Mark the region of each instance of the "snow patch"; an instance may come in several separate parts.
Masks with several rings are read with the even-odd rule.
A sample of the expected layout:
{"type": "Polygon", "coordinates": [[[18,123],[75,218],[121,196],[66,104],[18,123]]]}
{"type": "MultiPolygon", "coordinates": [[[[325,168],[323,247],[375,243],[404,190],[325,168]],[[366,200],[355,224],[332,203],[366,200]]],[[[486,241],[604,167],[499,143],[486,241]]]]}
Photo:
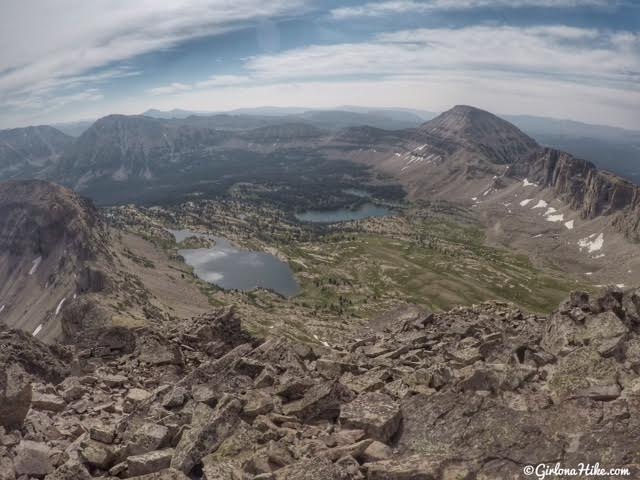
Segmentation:
{"type": "Polygon", "coordinates": [[[589,276],[593,275],[593,272],[586,272],[585,275],[589,276]]]}
{"type": "Polygon", "coordinates": [[[567,229],[572,230],[574,227],[574,220],[571,220],[564,223],[564,224],[567,229]]]}
{"type": "Polygon", "coordinates": [[[477,197],[471,197],[471,200],[476,201],[477,201],[477,197]]]}
{"type": "Polygon", "coordinates": [[[4,312],[5,306],[6,305],[1,305],[3,306],[0,306],[0,314],[3,310],[4,312]]]}
{"type": "Polygon", "coordinates": [[[547,202],[543,200],[539,200],[537,204],[533,207],[532,208],[532,209],[545,208],[549,205],[548,204],[547,202]]]}
{"type": "Polygon", "coordinates": [[[550,207],[545,211],[546,212],[542,215],[546,216],[550,215],[556,212],[558,210],[554,209],[556,208],[550,207]]]}
{"type": "Polygon", "coordinates": [[[28,273],[29,275],[33,275],[36,271],[42,260],[42,258],[43,257],[39,256],[37,258],[33,260],[32,265],[28,273]]]}
{"type": "Polygon", "coordinates": [[[531,182],[530,183],[526,177],[523,181],[523,186],[525,187],[529,186],[533,186],[537,187],[538,185],[534,183],[531,182]]]}
{"type": "Polygon", "coordinates": [[[550,215],[546,217],[546,220],[550,222],[562,222],[564,219],[564,215],[562,214],[558,214],[556,215],[550,215]]]}
{"type": "Polygon", "coordinates": [[[588,253],[592,253],[601,250],[604,244],[604,238],[603,233],[600,233],[594,240],[595,233],[578,241],[578,245],[580,250],[587,249],[588,253]]]}
{"type": "Polygon", "coordinates": [[[35,336],[42,330],[43,326],[43,324],[41,324],[37,326],[35,330],[34,330],[32,335],[35,336]]]}
{"type": "Polygon", "coordinates": [[[625,284],[623,283],[618,283],[620,284],[616,284],[616,287],[621,289],[625,288],[625,284]]]}
{"type": "Polygon", "coordinates": [[[529,204],[529,203],[534,200],[532,199],[526,199],[520,202],[521,207],[522,206],[525,206],[529,204]]]}
{"type": "Polygon", "coordinates": [[[55,313],[54,315],[58,315],[66,299],[67,298],[63,298],[59,303],[56,308],[55,313]]]}

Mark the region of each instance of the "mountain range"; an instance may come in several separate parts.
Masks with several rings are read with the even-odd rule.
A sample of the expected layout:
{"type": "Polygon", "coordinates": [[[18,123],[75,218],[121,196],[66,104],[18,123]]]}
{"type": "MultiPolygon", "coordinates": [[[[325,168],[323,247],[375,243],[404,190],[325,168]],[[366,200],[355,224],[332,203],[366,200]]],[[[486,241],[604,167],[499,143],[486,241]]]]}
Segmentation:
{"type": "MultiPolygon", "coordinates": [[[[38,178],[64,184],[102,204],[180,202],[196,193],[204,197],[225,195],[233,185],[252,182],[280,185],[275,191],[287,192],[290,182],[307,182],[306,195],[328,189],[335,180],[368,174],[401,185],[410,200],[454,202],[476,210],[487,226],[489,238],[499,244],[526,251],[584,275],[605,264],[612,269],[610,280],[635,276],[634,264],[622,272],[622,263],[611,260],[633,257],[634,243],[640,239],[640,198],[638,186],[622,177],[598,168],[591,162],[542,145],[503,118],[473,107],[460,105],[415,127],[388,130],[369,125],[341,127],[334,117],[347,119],[371,113],[310,112],[273,116],[219,114],[166,119],[140,115],[110,115],[97,121],[75,140],[47,126],[0,132],[4,147],[0,161],[2,179],[38,178]],[[576,267],[575,256],[586,256],[589,265],[576,267]]],[[[295,209],[291,198],[281,203],[295,209]]],[[[608,133],[612,138],[621,133],[614,129],[608,133]]]]}
{"type": "MultiPolygon", "coordinates": [[[[605,458],[611,467],[637,468],[640,347],[640,292],[624,286],[640,282],[640,187],[571,154],[541,145],[508,121],[472,106],[458,106],[415,127],[391,130],[366,125],[332,128],[298,120],[268,121],[266,116],[218,115],[163,119],[143,115],[102,117],[75,140],[47,126],[3,131],[0,196],[0,479],[83,480],[113,478],[144,480],[418,480],[521,478],[522,466],[560,459],[570,465],[605,458]],[[215,218],[235,229],[242,215],[233,206],[249,198],[257,230],[274,228],[260,219],[272,208],[281,217],[342,191],[348,185],[406,194],[405,206],[428,205],[419,214],[455,210],[482,221],[479,234],[458,228],[453,235],[481,235],[481,242],[441,242],[436,238],[411,238],[406,253],[452,258],[448,268],[456,269],[464,249],[475,250],[470,267],[489,283],[488,266],[506,260],[495,244],[526,254],[507,264],[528,289],[529,261],[552,264],[570,281],[593,275],[615,286],[597,295],[574,291],[551,315],[534,314],[502,301],[492,301],[432,313],[419,306],[404,304],[366,318],[340,317],[329,339],[316,336],[317,311],[309,318],[296,317],[295,300],[278,302],[272,292],[248,292],[241,307],[226,305],[200,283],[184,263],[167,225],[201,225],[215,218]],[[171,211],[155,204],[166,197],[180,205],[171,211]],[[260,192],[278,201],[279,209],[260,203],[260,192]],[[119,207],[101,211],[87,197],[119,207]],[[150,204],[151,208],[123,204],[130,201],[150,204]]],[[[403,224],[390,217],[387,223],[371,220],[363,229],[329,229],[324,241],[331,249],[358,232],[369,250],[379,228],[396,243],[403,224]]],[[[451,274],[445,270],[435,279],[409,268],[402,280],[424,282],[434,289],[451,274]]],[[[335,287],[343,303],[353,279],[329,278],[321,288],[335,287]]],[[[329,263],[314,244],[309,259],[329,263]]],[[[405,268],[397,261],[381,270],[405,268]]]]}

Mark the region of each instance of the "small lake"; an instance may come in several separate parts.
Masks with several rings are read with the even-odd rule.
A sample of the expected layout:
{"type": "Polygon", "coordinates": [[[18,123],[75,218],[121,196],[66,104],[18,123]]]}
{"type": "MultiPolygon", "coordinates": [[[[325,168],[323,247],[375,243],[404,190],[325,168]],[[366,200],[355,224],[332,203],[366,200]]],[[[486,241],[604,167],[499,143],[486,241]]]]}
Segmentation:
{"type": "Polygon", "coordinates": [[[357,220],[373,217],[381,217],[394,215],[393,211],[386,207],[370,203],[366,203],[355,209],[350,209],[346,208],[331,210],[311,210],[304,212],[295,214],[296,219],[303,222],[320,223],[333,223],[357,220]]]}
{"type": "Polygon", "coordinates": [[[198,278],[228,290],[235,289],[243,291],[249,291],[259,288],[270,289],[286,297],[294,296],[300,291],[290,266],[269,253],[237,249],[225,238],[197,233],[186,230],[169,230],[174,236],[178,243],[193,235],[214,240],[215,244],[212,248],[181,249],[177,251],[193,269],[198,278]]]}

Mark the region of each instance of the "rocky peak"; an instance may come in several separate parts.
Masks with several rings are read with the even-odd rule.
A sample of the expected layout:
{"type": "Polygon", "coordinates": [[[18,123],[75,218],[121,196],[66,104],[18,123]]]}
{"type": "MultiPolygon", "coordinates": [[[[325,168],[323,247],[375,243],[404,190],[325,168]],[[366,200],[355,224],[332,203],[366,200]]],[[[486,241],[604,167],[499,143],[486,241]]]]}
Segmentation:
{"type": "Polygon", "coordinates": [[[425,135],[457,144],[464,148],[471,149],[485,155],[487,160],[499,164],[509,164],[529,154],[539,148],[538,144],[512,124],[486,111],[470,106],[458,105],[420,126],[418,130],[419,134],[425,135]]]}
{"type": "Polygon", "coordinates": [[[12,181],[0,183],[0,251],[14,255],[26,254],[47,256],[56,249],[61,247],[83,258],[88,258],[93,247],[94,228],[100,224],[98,213],[91,202],[68,189],[52,183],[36,180],[12,181]]]}

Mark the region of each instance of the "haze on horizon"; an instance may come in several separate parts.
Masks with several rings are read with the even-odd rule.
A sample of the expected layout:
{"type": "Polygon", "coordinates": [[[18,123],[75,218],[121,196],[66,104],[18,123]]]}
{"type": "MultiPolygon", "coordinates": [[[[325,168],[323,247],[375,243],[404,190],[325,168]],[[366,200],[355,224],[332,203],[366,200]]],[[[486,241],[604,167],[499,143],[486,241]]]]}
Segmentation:
{"type": "Polygon", "coordinates": [[[468,104],[499,113],[547,116],[640,130],[640,4],[631,0],[385,0],[316,1],[312,0],[182,0],[177,2],[106,0],[25,0],[0,6],[0,128],[95,118],[112,113],[137,114],[151,108],[217,111],[259,106],[331,108],[343,105],[407,108],[434,111],[446,110],[455,104],[468,104]]]}

